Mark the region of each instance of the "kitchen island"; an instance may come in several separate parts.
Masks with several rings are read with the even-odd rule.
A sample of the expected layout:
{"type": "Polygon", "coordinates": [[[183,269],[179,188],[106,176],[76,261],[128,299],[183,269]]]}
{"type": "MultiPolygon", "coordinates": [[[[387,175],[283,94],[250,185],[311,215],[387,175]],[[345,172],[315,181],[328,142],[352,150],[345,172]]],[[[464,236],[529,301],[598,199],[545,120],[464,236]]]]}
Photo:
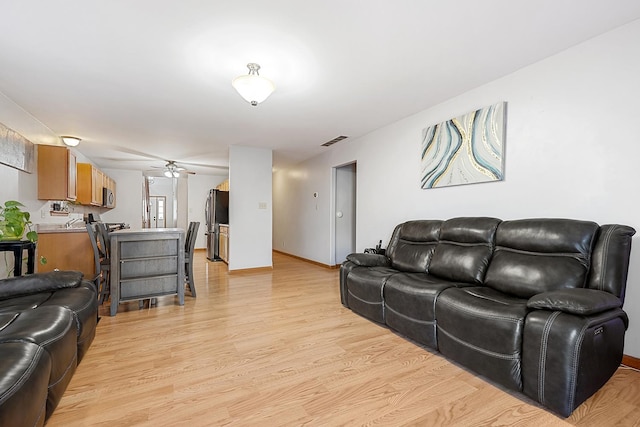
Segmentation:
{"type": "Polygon", "coordinates": [[[111,277],[110,281],[111,297],[110,315],[115,317],[120,302],[148,299],[168,295],[177,295],[179,304],[184,306],[184,245],[185,233],[183,229],[177,228],[152,228],[136,230],[118,230],[110,233],[111,262],[111,277]]]}

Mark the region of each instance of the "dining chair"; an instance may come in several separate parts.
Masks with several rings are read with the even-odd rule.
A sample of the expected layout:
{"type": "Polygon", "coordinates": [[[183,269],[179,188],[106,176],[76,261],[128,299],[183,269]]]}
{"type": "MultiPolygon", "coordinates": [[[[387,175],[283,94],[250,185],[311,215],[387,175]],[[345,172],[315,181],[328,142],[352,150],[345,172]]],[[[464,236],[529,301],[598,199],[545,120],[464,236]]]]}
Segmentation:
{"type": "Polygon", "coordinates": [[[96,287],[98,294],[98,298],[100,305],[109,298],[110,292],[109,282],[110,280],[110,260],[108,256],[109,247],[107,239],[106,243],[104,239],[101,235],[97,223],[87,223],[86,227],[94,254],[95,276],[91,281],[93,281],[96,287]]]}
{"type": "Polygon", "coordinates": [[[196,290],[194,281],[193,266],[193,254],[200,222],[191,222],[190,221],[185,240],[185,280],[192,297],[196,298],[196,290]]]}

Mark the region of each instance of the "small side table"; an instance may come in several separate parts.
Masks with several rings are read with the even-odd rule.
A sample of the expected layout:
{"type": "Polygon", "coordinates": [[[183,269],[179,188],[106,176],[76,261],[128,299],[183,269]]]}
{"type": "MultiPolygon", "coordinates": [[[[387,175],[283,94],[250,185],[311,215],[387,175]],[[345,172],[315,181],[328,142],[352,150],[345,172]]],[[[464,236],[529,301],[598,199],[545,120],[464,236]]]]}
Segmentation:
{"type": "Polygon", "coordinates": [[[26,249],[28,254],[27,263],[27,274],[34,274],[36,243],[27,240],[13,241],[10,240],[6,241],[0,241],[0,252],[8,251],[12,251],[14,255],[14,276],[22,276],[22,255],[24,250],[26,249]]]}

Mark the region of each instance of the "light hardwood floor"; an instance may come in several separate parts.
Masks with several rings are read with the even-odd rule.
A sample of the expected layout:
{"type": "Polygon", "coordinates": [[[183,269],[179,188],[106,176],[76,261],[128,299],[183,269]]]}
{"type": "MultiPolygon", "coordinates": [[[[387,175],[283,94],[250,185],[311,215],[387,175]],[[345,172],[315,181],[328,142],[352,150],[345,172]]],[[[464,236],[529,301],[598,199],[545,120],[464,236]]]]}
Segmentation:
{"type": "Polygon", "coordinates": [[[640,372],[623,368],[595,395],[564,420],[544,410],[524,398],[505,392],[444,359],[347,310],[339,303],[339,272],[274,252],[274,271],[227,273],[225,264],[207,262],[201,250],[195,256],[196,300],[186,295],[184,307],[177,306],[176,297],[162,297],[156,307],[139,309],[137,303],[122,305],[116,317],[107,316],[108,304],[103,305],[95,341],[74,376],[62,400],[47,426],[203,426],[236,425],[274,426],[399,425],[431,426],[530,425],[541,426],[574,425],[581,426],[640,425],[640,372]]]}

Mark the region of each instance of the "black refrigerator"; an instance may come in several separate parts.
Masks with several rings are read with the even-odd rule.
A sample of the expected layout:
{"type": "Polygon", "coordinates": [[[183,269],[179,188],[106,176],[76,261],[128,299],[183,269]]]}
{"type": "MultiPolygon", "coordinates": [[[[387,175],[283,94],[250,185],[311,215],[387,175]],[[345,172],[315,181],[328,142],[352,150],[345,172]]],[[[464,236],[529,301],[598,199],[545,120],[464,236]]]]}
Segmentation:
{"type": "Polygon", "coordinates": [[[205,207],[205,214],[206,228],[205,232],[207,244],[207,259],[214,261],[221,261],[219,254],[219,225],[224,224],[228,225],[229,219],[229,192],[215,189],[210,189],[208,195],[205,207]]]}

